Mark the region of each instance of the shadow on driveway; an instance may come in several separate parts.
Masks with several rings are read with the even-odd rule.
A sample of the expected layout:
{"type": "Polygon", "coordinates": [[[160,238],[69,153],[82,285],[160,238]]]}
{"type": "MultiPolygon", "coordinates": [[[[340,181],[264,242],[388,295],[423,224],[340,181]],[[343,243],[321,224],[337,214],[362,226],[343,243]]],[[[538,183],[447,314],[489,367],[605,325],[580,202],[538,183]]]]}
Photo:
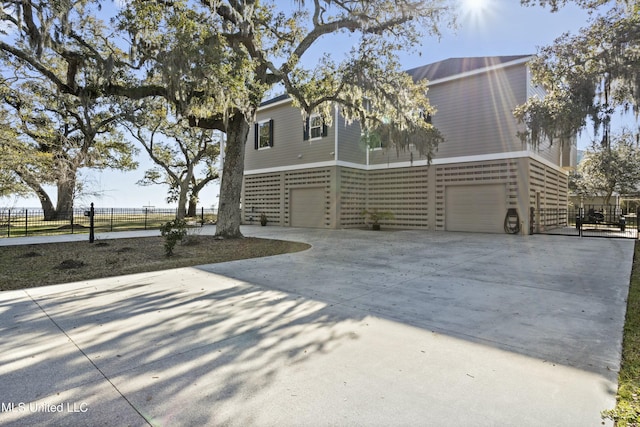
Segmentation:
{"type": "Polygon", "coordinates": [[[247,227],[244,235],[311,242],[313,249],[294,254],[0,293],[0,393],[5,404],[0,419],[1,424],[222,425],[600,425],[599,411],[613,407],[633,242],[551,236],[528,237],[455,233],[337,231],[247,227]],[[63,403],[62,413],[46,410],[63,403]]]}

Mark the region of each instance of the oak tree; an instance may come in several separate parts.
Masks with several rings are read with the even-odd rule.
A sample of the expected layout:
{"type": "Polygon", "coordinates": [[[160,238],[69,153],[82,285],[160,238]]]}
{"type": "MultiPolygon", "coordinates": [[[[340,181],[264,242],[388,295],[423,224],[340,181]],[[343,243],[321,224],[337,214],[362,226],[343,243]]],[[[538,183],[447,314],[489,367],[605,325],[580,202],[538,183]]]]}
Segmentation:
{"type": "Polygon", "coordinates": [[[590,11],[592,15],[588,26],[581,29],[578,34],[564,34],[551,45],[540,49],[531,66],[535,82],[547,90],[544,98],[534,97],[515,111],[516,117],[527,127],[520,135],[523,141],[538,145],[545,140],[566,144],[591,121],[600,138],[600,144],[606,147],[610,144],[612,116],[618,111],[634,113],[637,119],[640,109],[640,24],[640,2],[636,0],[521,0],[521,4],[548,6],[554,11],[569,3],[574,3],[590,11]]]}

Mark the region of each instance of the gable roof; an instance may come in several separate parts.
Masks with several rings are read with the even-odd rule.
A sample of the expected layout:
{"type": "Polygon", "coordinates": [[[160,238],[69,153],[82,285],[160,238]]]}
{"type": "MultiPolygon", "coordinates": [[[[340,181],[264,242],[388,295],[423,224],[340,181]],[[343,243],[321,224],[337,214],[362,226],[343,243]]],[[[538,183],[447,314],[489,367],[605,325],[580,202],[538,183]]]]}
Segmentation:
{"type": "MultiPolygon", "coordinates": [[[[426,79],[430,81],[445,79],[472,72],[479,72],[485,69],[507,64],[511,62],[520,62],[532,57],[534,55],[525,55],[494,56],[482,57],[473,57],[451,58],[407,70],[406,73],[412,76],[415,81],[426,79]]],[[[289,94],[284,94],[261,102],[260,107],[264,107],[273,104],[289,99],[289,94]]]]}
{"type": "Polygon", "coordinates": [[[508,56],[474,57],[452,58],[447,59],[405,71],[413,77],[415,81],[426,79],[430,81],[443,79],[470,72],[476,71],[501,65],[511,62],[529,58],[533,55],[512,55],[508,56]]]}

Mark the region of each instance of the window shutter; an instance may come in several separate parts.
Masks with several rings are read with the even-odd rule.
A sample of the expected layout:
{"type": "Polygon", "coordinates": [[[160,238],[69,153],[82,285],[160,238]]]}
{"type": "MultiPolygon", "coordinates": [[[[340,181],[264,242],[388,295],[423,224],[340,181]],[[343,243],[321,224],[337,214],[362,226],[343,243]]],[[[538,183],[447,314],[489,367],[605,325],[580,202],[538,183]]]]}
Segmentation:
{"type": "Polygon", "coordinates": [[[255,150],[258,150],[259,148],[259,125],[256,123],[254,126],[254,142],[255,150]]]}
{"type": "Polygon", "coordinates": [[[427,123],[431,124],[432,122],[432,118],[430,113],[428,113],[425,115],[425,119],[426,123],[427,123]]]}
{"type": "Polygon", "coordinates": [[[328,126],[323,122],[322,128],[322,132],[321,136],[324,137],[328,136],[328,126]]]}
{"type": "Polygon", "coordinates": [[[274,123],[273,119],[270,119],[269,122],[269,146],[272,147],[273,147],[274,143],[274,123]]]}
{"type": "Polygon", "coordinates": [[[305,121],[305,124],[303,128],[303,139],[306,141],[310,139],[310,119],[308,116],[305,121]]]}

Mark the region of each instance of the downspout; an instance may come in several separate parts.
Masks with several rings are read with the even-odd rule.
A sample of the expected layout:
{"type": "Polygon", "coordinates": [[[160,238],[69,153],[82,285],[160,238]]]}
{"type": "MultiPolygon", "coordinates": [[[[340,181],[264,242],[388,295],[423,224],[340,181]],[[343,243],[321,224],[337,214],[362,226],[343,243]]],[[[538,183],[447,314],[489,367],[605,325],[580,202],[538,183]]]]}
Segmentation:
{"type": "Polygon", "coordinates": [[[338,135],[339,131],[338,119],[339,119],[338,109],[338,105],[336,104],[334,108],[335,117],[334,121],[335,125],[334,127],[335,131],[334,140],[334,155],[335,163],[337,166],[339,158],[338,143],[339,139],[338,135]]]}

